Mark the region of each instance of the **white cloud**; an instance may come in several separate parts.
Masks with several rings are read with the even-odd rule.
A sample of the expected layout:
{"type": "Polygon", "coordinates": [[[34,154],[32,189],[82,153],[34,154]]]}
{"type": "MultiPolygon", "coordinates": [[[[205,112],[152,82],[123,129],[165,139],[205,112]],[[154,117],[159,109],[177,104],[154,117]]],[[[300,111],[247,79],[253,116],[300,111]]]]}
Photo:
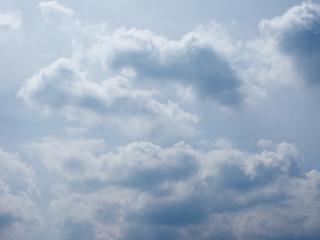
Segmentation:
{"type": "Polygon", "coordinates": [[[99,82],[92,82],[87,79],[87,74],[79,69],[79,66],[72,60],[62,58],[36,73],[24,83],[18,94],[29,106],[35,107],[41,110],[46,114],[55,113],[61,114],[68,119],[84,124],[86,126],[99,123],[105,120],[110,124],[120,125],[129,136],[155,136],[161,132],[162,136],[167,136],[171,134],[180,135],[191,135],[195,134],[194,125],[199,121],[197,116],[184,111],[180,108],[178,104],[169,100],[168,103],[161,103],[154,99],[153,94],[149,91],[136,89],[129,80],[121,76],[112,78],[99,82]]]}
{"type": "Polygon", "coordinates": [[[0,42],[5,41],[9,39],[15,34],[17,34],[17,32],[20,28],[21,22],[21,16],[20,12],[17,11],[13,12],[14,11],[8,12],[1,12],[0,10],[0,42]]]}
{"type": "Polygon", "coordinates": [[[182,142],[168,148],[163,148],[147,142],[135,142],[120,148],[115,152],[105,152],[103,140],[77,139],[64,140],[50,138],[28,146],[39,154],[48,171],[53,177],[55,184],[52,189],[56,197],[50,204],[51,210],[57,217],[57,224],[70,240],[80,227],[83,234],[95,239],[134,239],[157,238],[160,231],[170,239],[192,239],[196,236],[202,240],[220,236],[230,236],[230,239],[261,239],[276,238],[293,239],[307,236],[312,239],[320,234],[316,224],[320,219],[318,198],[320,191],[319,187],[320,175],[316,170],[304,174],[301,165],[301,156],[294,145],[288,143],[274,144],[274,148],[257,153],[244,152],[228,147],[205,152],[198,151],[182,142]],[[218,229],[211,226],[219,226],[218,229]]]}
{"type": "Polygon", "coordinates": [[[66,19],[70,19],[73,18],[74,14],[73,10],[61,5],[56,1],[46,1],[48,2],[43,2],[39,3],[38,7],[39,7],[41,11],[44,18],[49,21],[58,21],[62,18],[66,19]]]}
{"type": "Polygon", "coordinates": [[[191,85],[198,94],[200,98],[210,99],[219,104],[227,106],[235,106],[240,105],[244,97],[242,90],[242,82],[237,71],[232,65],[236,58],[237,47],[221,25],[213,21],[206,26],[199,26],[193,31],[186,34],[178,41],[172,40],[160,35],[155,34],[148,30],[139,30],[134,28],[128,29],[124,27],[118,29],[110,33],[104,24],[94,26],[92,24],[82,22],[74,16],[73,11],[61,5],[55,2],[43,2],[39,4],[40,9],[45,19],[49,20],[57,24],[59,28],[68,34],[72,33],[72,37],[77,40],[78,43],[84,47],[85,58],[91,59],[94,63],[101,63],[102,67],[115,73],[126,72],[129,68],[131,75],[135,75],[137,79],[149,82],[162,82],[166,81],[178,83],[185,86],[191,85]]]}
{"type": "Polygon", "coordinates": [[[33,239],[39,232],[39,228],[41,228],[42,220],[35,201],[38,197],[39,191],[36,185],[33,170],[22,162],[16,154],[10,154],[5,152],[0,149],[0,199],[1,197],[0,206],[0,238],[9,240],[18,239],[33,239]]]}
{"type": "Polygon", "coordinates": [[[124,68],[132,68],[137,75],[137,77],[146,81],[172,81],[184,85],[191,85],[198,93],[199,97],[209,98],[223,105],[236,105],[241,103],[243,97],[241,91],[241,82],[236,71],[232,66],[232,59],[234,58],[236,49],[233,45],[231,40],[220,25],[212,23],[206,27],[200,26],[193,32],[187,33],[180,41],[174,41],[162,36],[157,35],[147,30],[143,30],[120,28],[110,34],[108,33],[97,36],[92,45],[87,52],[88,57],[95,61],[100,61],[104,67],[113,70],[120,70],[124,68]]]}
{"type": "MultiPolygon", "coordinates": [[[[305,172],[301,166],[303,158],[295,145],[285,142],[277,144],[270,140],[259,140],[261,152],[243,151],[231,146],[234,139],[240,139],[246,144],[262,132],[269,137],[269,129],[252,134],[247,131],[270,125],[253,122],[267,115],[278,129],[275,113],[286,114],[272,100],[268,108],[257,111],[251,110],[223,115],[221,109],[210,109],[208,105],[238,107],[246,100],[267,95],[274,86],[296,83],[295,61],[300,57],[304,62],[317,60],[318,15],[319,11],[317,4],[306,3],[291,9],[281,17],[262,21],[260,25],[261,36],[243,45],[234,43],[222,26],[215,22],[198,27],[177,41],[150,31],[123,27],[110,32],[104,24],[94,25],[80,21],[72,10],[55,1],[39,3],[39,7],[45,20],[55,25],[71,38],[72,53],[70,57],[59,58],[27,78],[17,94],[29,106],[56,120],[57,116],[67,120],[62,125],[68,136],[48,137],[25,146],[33,153],[32,158],[42,163],[41,169],[49,179],[45,184],[51,192],[44,197],[46,211],[42,211],[47,225],[51,225],[50,217],[63,239],[231,239],[317,239],[319,235],[320,209],[319,201],[320,189],[320,173],[316,170],[305,172]],[[174,139],[187,136],[192,143],[201,142],[204,150],[199,150],[183,142],[170,145],[174,139]],[[308,47],[299,40],[305,33],[310,34],[314,55],[310,54],[308,47]],[[205,118],[202,136],[191,139],[198,132],[196,128],[200,118],[193,111],[205,118]],[[288,45],[291,35],[298,45],[288,45]],[[161,147],[147,140],[164,143],[161,147]],[[260,118],[253,114],[267,112],[260,118]],[[235,136],[230,142],[225,135],[235,136]],[[297,52],[293,51],[292,46],[297,47],[297,52]],[[214,137],[222,137],[212,142],[214,137]],[[112,147],[106,144],[107,139],[112,147]]],[[[22,238],[12,233],[24,222],[41,222],[33,197],[38,192],[32,170],[21,163],[18,157],[0,152],[8,160],[2,163],[0,182],[6,211],[0,213],[0,229],[5,223],[6,238],[22,238]]],[[[318,60],[311,68],[296,67],[305,78],[317,65],[318,60]]]]}
{"type": "Polygon", "coordinates": [[[319,5],[309,2],[303,2],[302,4],[291,8],[281,16],[268,20],[262,20],[259,25],[259,29],[262,37],[248,43],[248,48],[252,51],[249,55],[249,59],[254,58],[253,64],[246,73],[246,78],[255,78],[260,79],[260,84],[267,86],[275,82],[286,83],[292,83],[296,84],[300,82],[305,82],[311,85],[317,85],[319,82],[319,74],[320,38],[320,28],[319,24],[320,18],[320,9],[319,5]]]}
{"type": "Polygon", "coordinates": [[[41,12],[44,19],[47,23],[51,23],[57,25],[60,30],[66,33],[73,33],[77,31],[81,23],[78,19],[75,18],[75,14],[73,10],[66,7],[60,4],[56,1],[45,1],[47,2],[42,2],[38,4],[38,6],[41,12]]]}
{"type": "Polygon", "coordinates": [[[270,20],[262,20],[259,24],[259,30],[263,36],[279,37],[289,30],[299,30],[299,28],[306,28],[311,30],[314,28],[319,28],[315,22],[319,21],[320,15],[320,9],[319,5],[315,4],[310,1],[309,2],[305,1],[300,5],[295,6],[291,8],[281,16],[276,17],[270,20]]]}
{"type": "Polygon", "coordinates": [[[10,29],[15,30],[19,28],[21,24],[21,18],[19,13],[15,12],[10,12],[4,13],[0,12],[0,27],[2,28],[6,28],[10,29]]]}

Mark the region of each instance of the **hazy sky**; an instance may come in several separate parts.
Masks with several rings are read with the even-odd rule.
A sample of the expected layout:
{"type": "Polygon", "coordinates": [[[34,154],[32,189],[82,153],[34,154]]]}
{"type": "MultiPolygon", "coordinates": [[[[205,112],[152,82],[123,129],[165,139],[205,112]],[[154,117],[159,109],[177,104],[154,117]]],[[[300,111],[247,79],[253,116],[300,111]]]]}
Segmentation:
{"type": "Polygon", "coordinates": [[[0,226],[0,239],[13,240],[107,240],[181,239],[258,240],[316,240],[320,237],[320,1],[272,0],[265,1],[251,0],[235,1],[194,0],[68,1],[0,1],[0,226]]]}

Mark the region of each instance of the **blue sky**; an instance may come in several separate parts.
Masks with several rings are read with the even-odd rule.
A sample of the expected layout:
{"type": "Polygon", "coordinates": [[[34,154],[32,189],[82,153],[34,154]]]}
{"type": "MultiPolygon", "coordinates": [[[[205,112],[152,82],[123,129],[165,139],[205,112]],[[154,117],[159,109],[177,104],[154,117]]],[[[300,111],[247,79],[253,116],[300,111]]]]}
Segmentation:
{"type": "Polygon", "coordinates": [[[120,1],[4,1],[0,0],[0,107],[0,239],[116,240],[171,239],[212,239],[231,240],[254,239],[297,239],[314,240],[320,238],[320,110],[320,1],[255,1],[251,0],[218,2],[205,0],[149,1],[144,0],[120,1]]]}

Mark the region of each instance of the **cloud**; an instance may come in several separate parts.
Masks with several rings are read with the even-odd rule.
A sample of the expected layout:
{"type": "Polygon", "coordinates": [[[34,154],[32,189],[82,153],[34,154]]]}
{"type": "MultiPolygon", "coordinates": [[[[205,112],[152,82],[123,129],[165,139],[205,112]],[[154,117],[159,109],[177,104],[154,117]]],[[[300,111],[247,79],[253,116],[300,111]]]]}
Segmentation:
{"type": "Polygon", "coordinates": [[[0,42],[7,40],[14,34],[16,34],[20,27],[21,23],[21,16],[20,12],[17,11],[3,12],[0,11],[0,42]]]}
{"type": "Polygon", "coordinates": [[[61,5],[56,1],[45,1],[47,2],[43,2],[39,3],[38,7],[40,8],[42,15],[47,21],[59,21],[62,19],[66,20],[68,19],[72,19],[74,15],[74,14],[73,10],[61,5]]]}
{"type": "Polygon", "coordinates": [[[138,77],[142,78],[146,81],[172,81],[186,86],[190,85],[197,91],[199,96],[213,100],[220,104],[230,106],[238,105],[244,98],[241,91],[241,80],[232,65],[230,60],[235,50],[231,41],[220,25],[212,22],[208,27],[199,26],[195,31],[187,34],[179,41],[170,40],[163,36],[156,35],[147,30],[142,30],[121,28],[115,31],[111,34],[102,35],[97,38],[97,42],[90,47],[88,51],[88,56],[95,60],[100,60],[105,67],[117,70],[125,68],[132,68],[138,77]]]}
{"type": "Polygon", "coordinates": [[[200,26],[194,31],[187,34],[177,41],[169,39],[163,36],[155,34],[148,30],[128,29],[124,27],[118,29],[110,33],[104,24],[95,26],[89,23],[85,23],[76,18],[73,11],[55,1],[51,2],[43,2],[38,5],[42,13],[46,20],[57,24],[59,28],[63,30],[71,26],[66,32],[72,33],[74,38],[85,47],[86,57],[90,59],[94,62],[100,62],[104,68],[120,73],[124,69],[132,69],[137,76],[137,79],[154,82],[158,81],[162,82],[166,81],[178,83],[187,87],[191,85],[196,91],[201,98],[210,99],[221,105],[228,106],[236,106],[240,104],[245,97],[242,91],[242,81],[232,63],[234,58],[235,48],[233,43],[223,27],[217,23],[212,22],[206,26],[200,26]]]}
{"type": "Polygon", "coordinates": [[[103,154],[98,158],[96,157],[97,153],[102,152],[105,145],[103,140],[95,140],[77,139],[65,141],[51,138],[46,138],[43,142],[38,144],[34,143],[30,147],[41,153],[47,152],[42,156],[44,165],[51,171],[54,169],[55,174],[62,180],[70,183],[70,187],[75,190],[79,187],[79,191],[86,190],[90,191],[95,190],[110,184],[122,187],[135,188],[139,188],[157,192],[157,187],[165,181],[174,180],[182,180],[190,176],[197,171],[197,162],[192,152],[188,155],[188,147],[184,144],[177,144],[173,149],[168,149],[164,152],[157,146],[148,142],[135,142],[119,149],[119,154],[115,154],[111,153],[103,154]],[[69,174],[70,170],[74,174],[69,174]],[[54,157],[55,161],[51,161],[54,157]],[[130,161],[126,161],[129,157],[130,161]]]}
{"type": "Polygon", "coordinates": [[[25,165],[16,154],[10,154],[5,152],[0,149],[0,195],[1,199],[0,204],[0,239],[32,239],[37,235],[38,231],[42,224],[42,220],[36,205],[35,199],[37,199],[39,192],[38,188],[36,187],[35,178],[33,170],[25,165]]]}
{"type": "Polygon", "coordinates": [[[99,82],[88,81],[86,72],[81,71],[77,63],[70,59],[61,58],[41,70],[25,81],[18,94],[28,105],[42,110],[45,114],[56,113],[60,114],[70,120],[78,122],[87,126],[99,123],[104,120],[111,125],[120,125],[129,136],[144,136],[157,135],[158,132],[169,135],[172,130],[174,134],[181,135],[191,135],[195,134],[194,126],[198,121],[198,117],[181,109],[178,104],[169,100],[167,103],[159,103],[153,96],[151,91],[137,89],[127,78],[120,76],[112,78],[99,82]]]}
{"type": "Polygon", "coordinates": [[[293,7],[281,16],[268,20],[262,20],[258,26],[263,37],[270,39],[275,43],[275,47],[284,55],[288,57],[292,61],[293,67],[299,73],[301,78],[311,85],[315,85],[319,84],[319,73],[320,66],[318,60],[320,56],[320,6],[311,2],[303,2],[301,5],[293,7]]]}
{"type": "Polygon", "coordinates": [[[56,221],[61,231],[75,231],[79,227],[93,238],[98,239],[157,239],[165,236],[168,239],[210,239],[223,236],[227,239],[315,239],[320,233],[317,224],[320,220],[319,189],[320,173],[315,170],[305,173],[301,167],[302,158],[295,145],[287,143],[270,144],[268,149],[256,154],[238,150],[228,146],[205,152],[199,151],[181,141],[169,148],[163,148],[147,142],[135,142],[119,148],[114,152],[106,152],[103,140],[85,139],[71,139],[67,141],[51,138],[32,144],[28,147],[38,154],[54,181],[53,191],[55,198],[50,205],[51,211],[57,216],[56,221]]]}
{"type": "Polygon", "coordinates": [[[2,28],[6,28],[10,29],[15,30],[19,28],[21,24],[21,19],[20,14],[19,14],[16,12],[12,12],[2,13],[1,11],[0,16],[0,27],[2,28]]]}
{"type": "MultiPolygon", "coordinates": [[[[235,149],[227,139],[221,138],[212,144],[204,139],[204,151],[182,142],[172,145],[166,141],[161,147],[148,141],[163,137],[171,140],[183,136],[194,136],[197,132],[198,116],[188,111],[195,110],[208,117],[207,126],[223,122],[222,127],[234,129],[237,123],[227,124],[236,119],[244,122],[255,113],[251,109],[239,117],[220,115],[220,110],[208,112],[204,99],[219,106],[238,107],[252,94],[265,94],[264,90],[275,85],[294,82],[297,77],[294,68],[298,60],[307,63],[295,68],[311,83],[315,81],[312,77],[317,69],[311,54],[317,54],[317,36],[318,6],[308,2],[291,9],[281,17],[260,22],[261,37],[243,45],[234,43],[222,26],[214,22],[191,31],[176,41],[150,31],[123,27],[110,32],[104,24],[95,26],[77,19],[74,11],[53,1],[38,4],[43,17],[72,38],[72,55],[68,58],[59,58],[27,78],[17,94],[28,106],[36,109],[48,116],[58,116],[67,120],[63,124],[69,137],[47,137],[38,142],[27,144],[26,149],[30,150],[32,159],[42,163],[41,168],[48,179],[44,206],[47,210],[42,213],[50,231],[55,227],[62,239],[228,239],[232,240],[253,239],[318,239],[320,235],[319,227],[320,217],[320,173],[316,170],[305,172],[302,167],[302,155],[294,144],[283,142],[278,144],[268,140],[260,140],[261,153],[235,149]],[[119,129],[123,134],[120,147],[108,146],[102,136],[112,143],[119,129]],[[309,39],[310,50],[304,42],[309,39]],[[215,116],[219,120],[210,122],[215,116]],[[129,135],[135,139],[127,140],[129,135]]],[[[12,233],[20,234],[42,221],[34,199],[38,192],[32,170],[24,165],[17,156],[1,152],[6,160],[1,166],[0,187],[5,211],[0,212],[0,235],[5,228],[3,237],[20,238],[12,233]]],[[[223,133],[211,130],[203,136],[223,133]]],[[[264,111],[270,115],[268,106],[264,111]]]]}
{"type": "MultiPolygon", "coordinates": [[[[111,31],[104,24],[98,25],[82,22],[76,18],[72,10],[60,5],[56,2],[43,2],[39,6],[45,17],[58,24],[59,28],[66,28],[66,26],[74,26],[66,32],[82,47],[81,58],[93,65],[100,63],[103,70],[109,75],[129,74],[130,79],[147,86],[153,85],[160,89],[169,84],[176,89],[175,97],[190,101],[208,99],[220,106],[236,107],[247,101],[255,102],[257,98],[261,98],[267,96],[271,88],[280,84],[293,84],[302,79],[311,84],[317,83],[318,60],[319,50],[318,43],[319,27],[317,23],[319,19],[318,5],[307,1],[290,9],[283,15],[270,20],[262,20],[259,25],[261,36],[243,44],[237,43],[230,38],[224,27],[213,21],[205,26],[200,25],[194,30],[186,34],[179,40],[173,40],[164,36],[155,34],[149,30],[129,29],[124,27],[111,31]],[[180,96],[182,91],[191,96],[186,98],[180,96]],[[56,14],[58,18],[47,13],[47,9],[56,14]]],[[[88,68],[88,72],[92,71],[88,68]]]]}

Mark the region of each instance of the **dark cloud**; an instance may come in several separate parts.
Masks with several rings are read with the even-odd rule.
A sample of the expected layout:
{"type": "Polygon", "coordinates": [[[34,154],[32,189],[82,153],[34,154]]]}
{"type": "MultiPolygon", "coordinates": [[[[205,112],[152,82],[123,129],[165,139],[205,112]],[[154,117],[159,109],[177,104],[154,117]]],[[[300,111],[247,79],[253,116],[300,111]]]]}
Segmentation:
{"type": "MultiPolygon", "coordinates": [[[[129,50],[116,54],[111,63],[112,67],[116,68],[129,67],[134,69],[138,75],[146,79],[152,78],[161,81],[167,81],[169,80],[178,82],[182,84],[191,84],[198,92],[201,97],[213,99],[221,104],[233,106],[241,103],[243,96],[239,90],[241,82],[235,71],[231,67],[229,62],[217,54],[211,46],[197,46],[196,42],[190,43],[181,49],[173,49],[164,60],[156,53],[160,50],[156,49],[145,52],[137,52],[129,50]]],[[[167,46],[159,46],[164,48],[167,46]]]]}
{"type": "Polygon", "coordinates": [[[97,220],[106,224],[113,224],[117,222],[119,217],[121,216],[120,212],[121,208],[121,205],[118,203],[110,203],[106,202],[101,205],[101,208],[96,210],[96,216],[97,220]]]}
{"type": "Polygon", "coordinates": [[[64,239],[69,240],[93,240],[97,239],[94,232],[94,228],[92,224],[90,222],[84,221],[73,221],[69,219],[68,219],[64,221],[63,225],[64,239]]]}
{"type": "Polygon", "coordinates": [[[120,239],[127,240],[146,240],[151,239],[160,240],[164,239],[173,240],[179,239],[179,235],[175,230],[171,228],[149,225],[146,227],[140,225],[136,225],[134,224],[130,226],[129,226],[120,238],[120,239]]]}
{"type": "Polygon", "coordinates": [[[160,225],[171,226],[185,226],[191,224],[196,224],[205,221],[207,213],[209,214],[203,207],[200,202],[189,199],[182,201],[178,201],[154,202],[147,206],[142,210],[140,209],[139,211],[128,214],[127,220],[131,222],[139,222],[143,224],[160,225]]]}
{"type": "Polygon", "coordinates": [[[0,214],[0,232],[5,228],[9,226],[15,222],[19,220],[18,218],[11,214],[5,213],[4,214],[0,214]]]}

